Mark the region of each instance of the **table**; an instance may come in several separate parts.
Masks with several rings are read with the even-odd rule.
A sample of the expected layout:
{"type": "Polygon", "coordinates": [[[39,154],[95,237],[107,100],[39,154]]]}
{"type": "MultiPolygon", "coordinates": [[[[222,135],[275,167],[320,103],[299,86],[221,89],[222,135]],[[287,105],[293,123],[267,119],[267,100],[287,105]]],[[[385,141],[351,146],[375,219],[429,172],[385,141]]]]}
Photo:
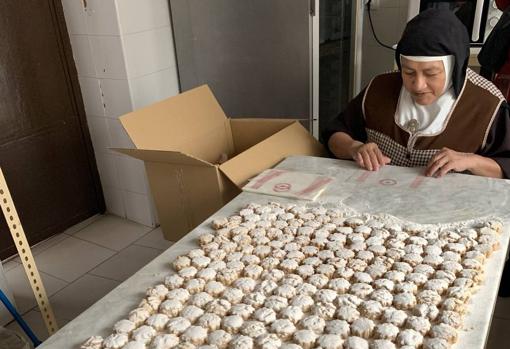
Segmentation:
{"type": "MultiPolygon", "coordinates": [[[[440,179],[422,177],[422,168],[403,168],[387,166],[377,172],[370,172],[359,169],[353,162],[348,161],[310,157],[296,156],[285,159],[276,168],[328,175],[335,177],[335,181],[317,201],[311,205],[323,204],[327,206],[341,203],[357,210],[370,213],[386,213],[412,222],[440,224],[479,218],[490,215],[500,216],[506,224],[501,238],[501,248],[492,255],[486,265],[486,278],[482,286],[470,301],[473,304],[483,304],[483,307],[471,307],[472,313],[466,316],[464,330],[460,331],[459,340],[454,348],[483,349],[489,332],[492,315],[496,301],[498,288],[510,238],[510,212],[509,208],[510,188],[510,181],[493,179],[460,174],[450,174],[440,179]]],[[[115,322],[126,317],[129,311],[135,308],[144,296],[145,289],[163,281],[164,276],[172,272],[169,263],[178,256],[198,247],[196,240],[198,236],[210,229],[208,219],[155,259],[53,335],[38,348],[43,349],[59,349],[78,348],[82,342],[92,335],[100,335],[105,336],[111,333],[115,322]]],[[[295,202],[294,200],[244,192],[214,214],[211,218],[222,217],[231,215],[250,202],[267,203],[268,201],[295,202]]]]}

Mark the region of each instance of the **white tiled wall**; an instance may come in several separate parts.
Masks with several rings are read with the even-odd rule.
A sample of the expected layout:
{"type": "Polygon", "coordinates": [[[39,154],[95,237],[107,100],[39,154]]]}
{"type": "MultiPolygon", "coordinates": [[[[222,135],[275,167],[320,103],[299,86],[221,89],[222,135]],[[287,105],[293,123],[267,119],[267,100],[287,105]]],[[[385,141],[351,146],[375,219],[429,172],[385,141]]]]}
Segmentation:
{"type": "Polygon", "coordinates": [[[152,227],[157,224],[157,217],[149,190],[143,162],[109,150],[110,147],[129,148],[135,147],[119,122],[118,117],[133,110],[146,106],[167,97],[178,94],[179,90],[169,9],[167,0],[152,0],[148,1],[132,0],[62,0],[67,25],[80,84],[89,126],[108,211],[112,213],[152,227]]]}
{"type": "MultiPolygon", "coordinates": [[[[408,0],[379,0],[379,7],[372,10],[372,18],[374,27],[377,35],[380,41],[387,45],[392,46],[398,42],[407,21],[408,0]]],[[[365,10],[363,36],[362,69],[362,88],[366,86],[375,75],[394,69],[394,52],[377,44],[373,36],[370,26],[367,12],[365,10]]]]}

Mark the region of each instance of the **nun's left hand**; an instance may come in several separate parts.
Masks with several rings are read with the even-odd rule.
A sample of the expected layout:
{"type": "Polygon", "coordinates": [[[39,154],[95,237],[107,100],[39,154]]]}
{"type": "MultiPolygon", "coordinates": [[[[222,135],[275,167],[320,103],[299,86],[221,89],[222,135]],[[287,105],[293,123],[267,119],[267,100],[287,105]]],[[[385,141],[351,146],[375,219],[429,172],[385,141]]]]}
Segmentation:
{"type": "Polygon", "coordinates": [[[468,153],[458,152],[445,147],[443,148],[431,158],[425,172],[426,176],[430,176],[441,177],[445,175],[451,171],[462,172],[471,169],[474,159],[474,153],[468,153]]]}

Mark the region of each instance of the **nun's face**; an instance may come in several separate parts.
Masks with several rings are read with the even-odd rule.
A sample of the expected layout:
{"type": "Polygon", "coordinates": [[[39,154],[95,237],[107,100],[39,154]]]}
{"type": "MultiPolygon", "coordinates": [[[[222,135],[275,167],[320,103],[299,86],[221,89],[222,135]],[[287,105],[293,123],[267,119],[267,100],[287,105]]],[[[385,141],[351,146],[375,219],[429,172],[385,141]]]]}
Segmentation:
{"type": "Polygon", "coordinates": [[[442,60],[427,62],[415,62],[402,57],[401,66],[402,70],[401,70],[404,87],[408,90],[415,102],[421,105],[428,105],[436,101],[441,96],[444,91],[446,76],[444,66],[442,60]]]}

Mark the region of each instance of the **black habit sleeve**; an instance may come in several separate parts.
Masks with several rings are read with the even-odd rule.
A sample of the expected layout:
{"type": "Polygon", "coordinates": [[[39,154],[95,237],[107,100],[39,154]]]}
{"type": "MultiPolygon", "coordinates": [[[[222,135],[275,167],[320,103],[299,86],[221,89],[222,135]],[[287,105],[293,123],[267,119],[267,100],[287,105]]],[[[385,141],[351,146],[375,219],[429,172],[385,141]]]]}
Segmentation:
{"type": "Polygon", "coordinates": [[[363,142],[366,142],[367,138],[362,108],[365,91],[364,89],[360,94],[350,101],[346,109],[341,113],[335,119],[331,120],[321,135],[325,146],[329,151],[328,142],[332,135],[337,132],[343,132],[348,134],[355,140],[363,142]]]}
{"type": "Polygon", "coordinates": [[[485,148],[478,152],[479,155],[491,158],[497,162],[501,168],[505,179],[510,179],[510,108],[507,102],[503,102],[489,131],[487,142],[485,148]]]}

